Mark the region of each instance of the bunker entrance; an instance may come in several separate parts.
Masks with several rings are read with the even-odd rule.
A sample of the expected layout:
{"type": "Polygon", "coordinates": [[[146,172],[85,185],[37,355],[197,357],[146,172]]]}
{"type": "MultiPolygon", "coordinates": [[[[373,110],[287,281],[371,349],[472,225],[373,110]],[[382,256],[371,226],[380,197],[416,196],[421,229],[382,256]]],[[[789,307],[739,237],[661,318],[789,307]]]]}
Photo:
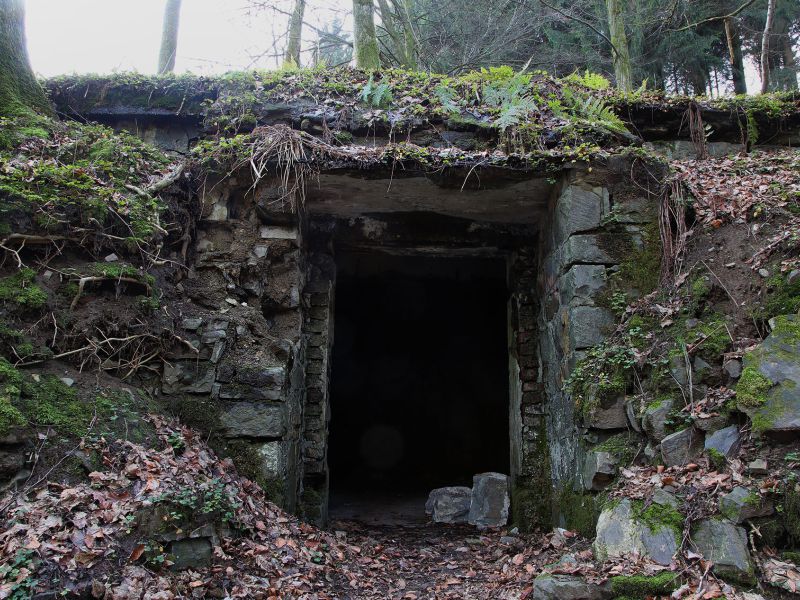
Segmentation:
{"type": "Polygon", "coordinates": [[[338,256],[335,310],[335,340],[332,359],[329,450],[330,517],[395,522],[424,519],[424,503],[429,490],[448,485],[471,485],[473,474],[488,471],[509,472],[509,416],[506,264],[503,259],[397,256],[374,253],[353,253],[338,256]]]}

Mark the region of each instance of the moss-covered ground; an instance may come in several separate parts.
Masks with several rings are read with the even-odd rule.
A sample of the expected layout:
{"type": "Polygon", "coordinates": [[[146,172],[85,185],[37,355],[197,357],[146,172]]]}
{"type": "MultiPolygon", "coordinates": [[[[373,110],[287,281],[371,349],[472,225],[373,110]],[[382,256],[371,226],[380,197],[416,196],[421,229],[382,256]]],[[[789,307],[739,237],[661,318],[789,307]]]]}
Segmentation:
{"type": "Polygon", "coordinates": [[[3,119],[0,140],[0,220],[8,230],[0,236],[10,234],[12,227],[18,232],[20,228],[33,229],[56,240],[75,235],[75,229],[94,231],[109,245],[116,239],[123,248],[125,243],[134,248],[136,243],[146,242],[158,229],[159,214],[165,207],[158,199],[138,193],[131,186],[141,190],[150,179],[166,171],[171,161],[160,151],[125,133],[116,133],[104,126],[39,118],[33,124],[24,119],[3,119]]]}

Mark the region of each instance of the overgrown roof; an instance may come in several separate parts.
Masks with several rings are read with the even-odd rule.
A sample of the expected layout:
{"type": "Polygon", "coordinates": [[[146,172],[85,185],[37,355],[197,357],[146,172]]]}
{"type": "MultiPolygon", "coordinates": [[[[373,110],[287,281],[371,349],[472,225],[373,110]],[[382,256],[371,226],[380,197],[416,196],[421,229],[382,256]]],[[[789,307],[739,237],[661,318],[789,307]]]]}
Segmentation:
{"type": "Polygon", "coordinates": [[[206,132],[226,135],[250,131],[259,125],[288,124],[345,145],[355,136],[406,139],[422,146],[455,146],[465,150],[482,150],[499,147],[519,152],[575,146],[585,142],[602,146],[636,143],[638,139],[671,139],[691,137],[685,114],[692,105],[710,126],[709,139],[737,142],[758,130],[763,141],[783,131],[800,129],[800,95],[787,93],[714,99],[678,97],[645,90],[623,95],[612,89],[603,77],[589,73],[559,79],[542,72],[516,73],[506,66],[453,77],[393,69],[372,73],[350,68],[304,70],[235,72],[216,77],[186,75],[154,76],[125,73],[107,76],[89,75],[59,77],[45,82],[51,97],[60,113],[98,118],[129,115],[182,119],[202,124],[206,132]]]}

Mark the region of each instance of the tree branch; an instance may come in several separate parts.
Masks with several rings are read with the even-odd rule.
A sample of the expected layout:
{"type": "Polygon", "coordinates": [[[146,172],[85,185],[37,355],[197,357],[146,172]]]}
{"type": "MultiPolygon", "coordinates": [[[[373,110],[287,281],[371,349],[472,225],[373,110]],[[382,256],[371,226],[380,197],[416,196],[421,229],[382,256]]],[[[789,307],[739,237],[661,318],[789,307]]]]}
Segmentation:
{"type": "MultiPolygon", "coordinates": [[[[544,0],[538,0],[540,3],[568,19],[573,20],[588,27],[607,42],[616,57],[620,54],[617,49],[610,39],[593,25],[589,22],[568,13],[549,3],[544,0]]],[[[755,0],[749,0],[752,2],[755,0]]]]}
{"type": "Polygon", "coordinates": [[[704,19],[677,29],[670,29],[670,31],[679,32],[694,28],[700,25],[707,23],[734,17],[740,13],[755,2],[755,0],[748,0],[732,12],[728,14],[711,17],[704,19]]]}

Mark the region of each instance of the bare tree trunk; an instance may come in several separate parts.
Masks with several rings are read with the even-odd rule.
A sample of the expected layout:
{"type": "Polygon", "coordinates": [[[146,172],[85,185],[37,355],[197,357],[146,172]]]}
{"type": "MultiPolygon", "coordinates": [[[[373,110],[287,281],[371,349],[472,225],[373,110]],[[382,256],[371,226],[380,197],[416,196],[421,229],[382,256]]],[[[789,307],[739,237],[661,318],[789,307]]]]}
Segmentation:
{"type": "Polygon", "coordinates": [[[771,64],[774,68],[771,73],[771,82],[773,90],[783,90],[788,91],[797,90],[797,65],[792,44],[790,29],[790,24],[782,14],[776,14],[773,26],[772,36],[771,64]]]}
{"type": "Polygon", "coordinates": [[[288,36],[288,42],[284,58],[284,67],[300,67],[300,59],[301,45],[302,29],[306,0],[295,0],[295,6],[290,21],[288,36]]]}
{"type": "Polygon", "coordinates": [[[798,90],[798,80],[797,82],[798,70],[797,59],[796,59],[789,34],[787,34],[781,37],[781,45],[783,60],[783,67],[786,72],[785,84],[787,91],[798,90]]]}
{"type": "Polygon", "coordinates": [[[162,36],[158,64],[158,74],[164,74],[173,72],[176,58],[181,0],[167,0],[163,20],[162,36]]]}
{"type": "Polygon", "coordinates": [[[761,94],[767,93],[769,88],[770,76],[769,51],[769,39],[773,24],[775,11],[775,0],[768,0],[767,14],[765,28],[762,37],[761,60],[761,77],[762,81],[761,94]]]}
{"type": "Polygon", "coordinates": [[[744,69],[743,57],[740,39],[736,25],[733,18],[729,17],[724,20],[725,31],[731,69],[733,85],[735,94],[746,94],[747,90],[744,69]]]}
{"type": "Polygon", "coordinates": [[[606,6],[608,15],[609,35],[613,47],[612,51],[614,55],[614,67],[617,87],[624,92],[631,92],[633,85],[629,46],[625,30],[624,9],[625,0],[606,0],[606,6]]]}
{"type": "Polygon", "coordinates": [[[31,68],[27,49],[24,18],[24,0],[0,0],[0,116],[17,116],[28,114],[33,111],[52,115],[52,110],[45,94],[38,82],[31,68]]]}
{"type": "Polygon", "coordinates": [[[354,30],[354,48],[357,67],[367,70],[375,70],[380,68],[380,58],[374,22],[373,0],[353,0],[354,30]]]}

